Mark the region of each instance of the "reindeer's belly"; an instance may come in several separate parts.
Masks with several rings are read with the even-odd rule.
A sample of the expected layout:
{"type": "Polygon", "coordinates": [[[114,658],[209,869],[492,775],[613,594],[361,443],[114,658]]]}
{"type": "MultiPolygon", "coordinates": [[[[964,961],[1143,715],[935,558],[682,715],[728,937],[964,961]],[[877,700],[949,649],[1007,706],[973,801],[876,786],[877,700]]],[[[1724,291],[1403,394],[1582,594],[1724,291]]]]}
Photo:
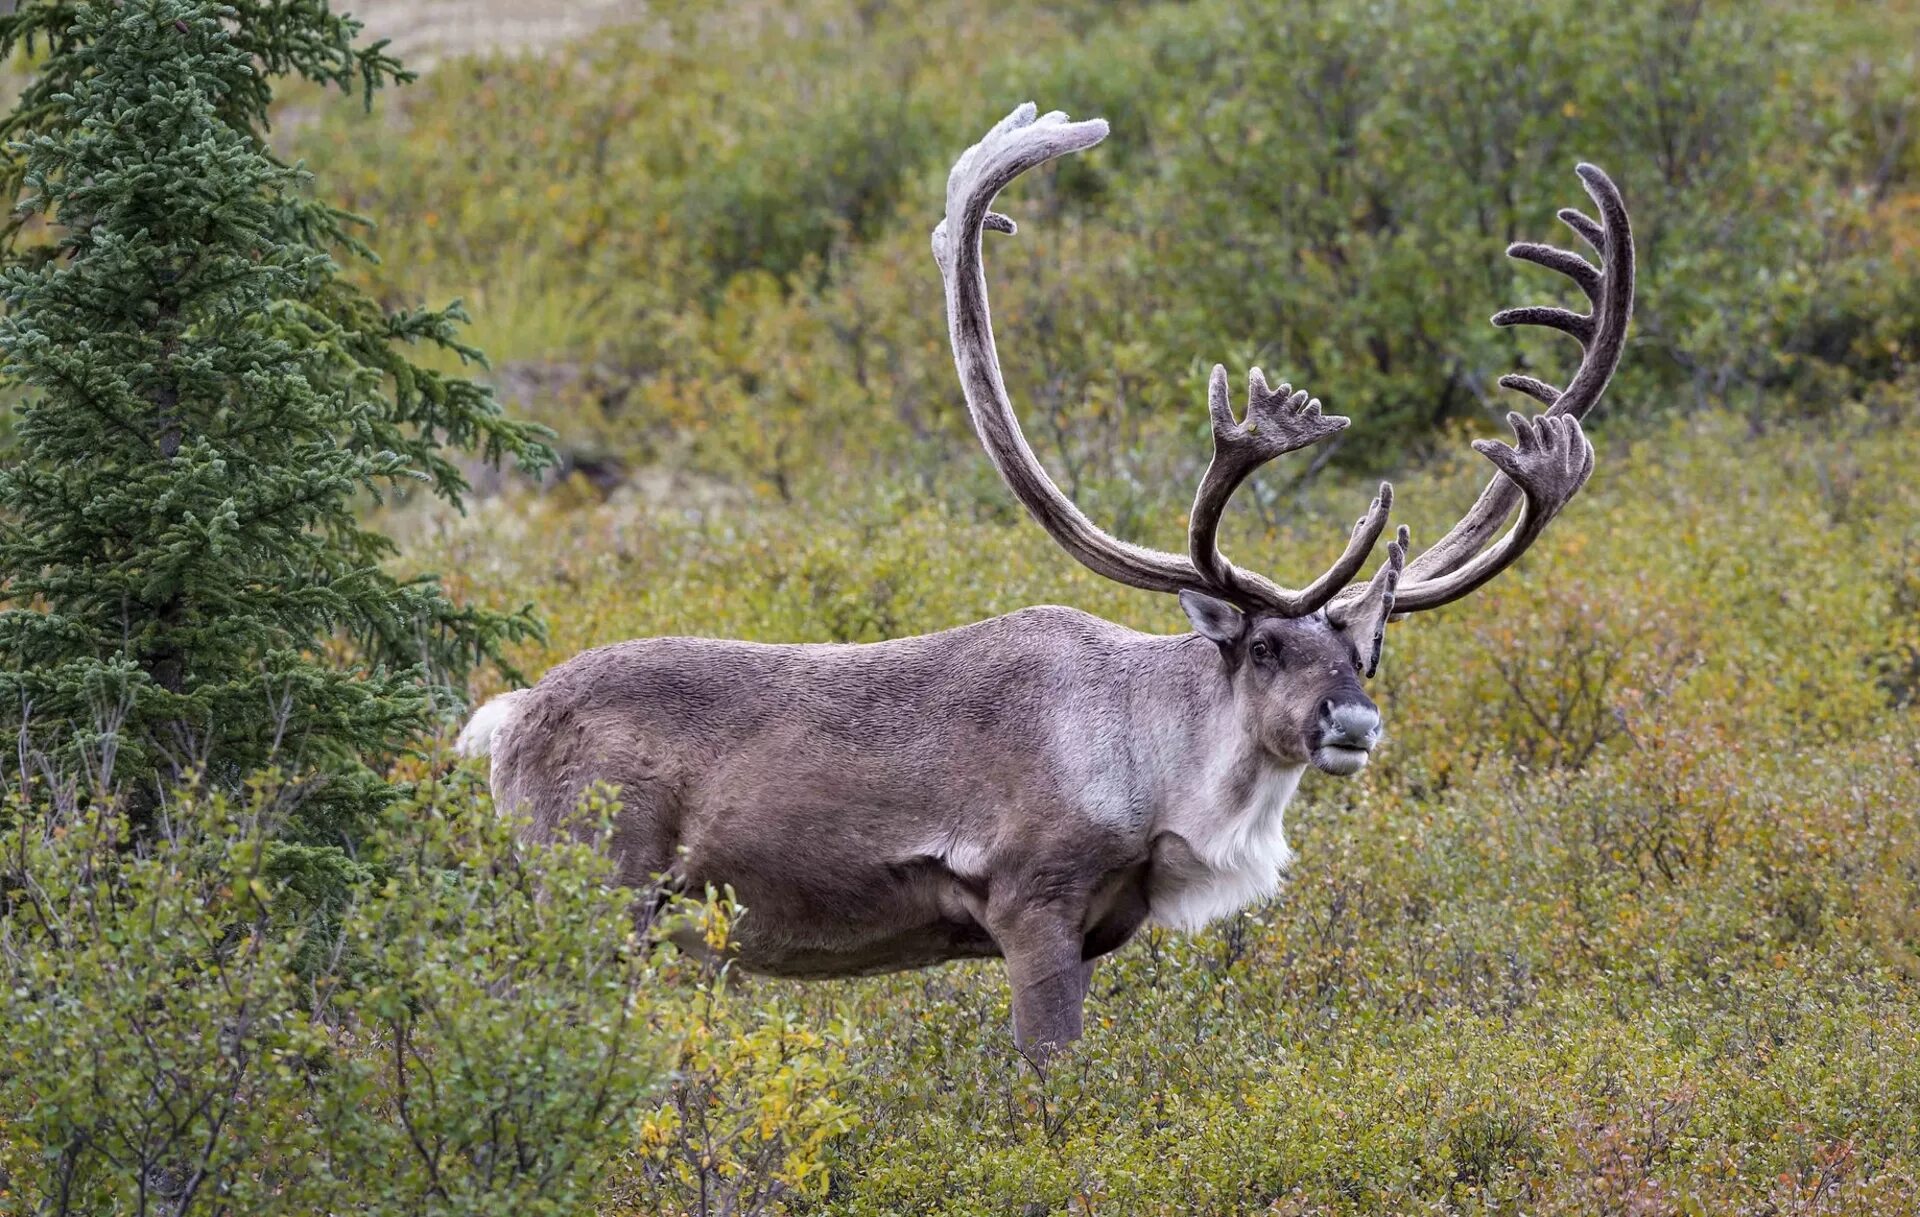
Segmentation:
{"type": "Polygon", "coordinates": [[[928,967],[956,960],[999,956],[1001,950],[977,923],[943,921],[894,931],[882,937],[856,936],[841,945],[802,945],[750,933],[743,924],[737,959],[746,970],[770,975],[804,979],[860,976],[928,967]]]}
{"type": "Polygon", "coordinates": [[[925,967],[949,961],[1000,955],[999,949],[977,918],[979,904],[968,884],[931,859],[827,868],[774,867],[767,858],[754,858],[755,865],[732,866],[710,853],[689,858],[685,879],[689,890],[730,887],[745,911],[735,924],[733,947],[739,965],[749,971],[791,977],[857,976],[925,967]]]}

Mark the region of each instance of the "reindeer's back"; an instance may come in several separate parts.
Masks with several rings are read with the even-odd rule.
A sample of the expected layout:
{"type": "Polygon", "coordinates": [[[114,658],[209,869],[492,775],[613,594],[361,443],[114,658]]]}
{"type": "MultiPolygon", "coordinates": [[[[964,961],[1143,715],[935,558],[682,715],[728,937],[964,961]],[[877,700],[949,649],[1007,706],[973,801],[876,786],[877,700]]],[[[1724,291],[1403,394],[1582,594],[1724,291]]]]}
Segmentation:
{"type": "Polygon", "coordinates": [[[522,697],[513,719],[495,737],[495,795],[503,805],[526,805],[538,837],[555,832],[595,781],[618,785],[628,807],[646,807],[649,833],[676,842],[740,827],[739,819],[779,819],[778,831],[843,831],[885,836],[900,823],[906,801],[924,808],[935,789],[959,803],[1045,789],[1062,717],[1098,712],[1134,633],[1076,610],[1044,606],[929,635],[871,644],[769,644],[681,637],[634,640],[588,651],[554,668],[522,697]]]}

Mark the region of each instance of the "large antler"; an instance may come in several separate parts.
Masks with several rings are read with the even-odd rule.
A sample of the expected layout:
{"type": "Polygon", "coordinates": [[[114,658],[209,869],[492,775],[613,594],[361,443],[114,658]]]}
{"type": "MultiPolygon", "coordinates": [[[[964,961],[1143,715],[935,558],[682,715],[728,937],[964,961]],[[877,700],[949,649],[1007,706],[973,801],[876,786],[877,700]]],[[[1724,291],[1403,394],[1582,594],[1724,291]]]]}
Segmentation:
{"type": "Polygon", "coordinates": [[[1385,526],[1392,489],[1386,484],[1356,527],[1345,551],[1327,572],[1297,592],[1229,563],[1217,550],[1216,531],[1226,500],[1254,469],[1280,455],[1320,441],[1348,426],[1348,419],[1321,415],[1319,402],[1285,385],[1270,392],[1259,369],[1251,371],[1246,421],[1235,420],[1229,403],[1225,369],[1215,366],[1208,391],[1215,453],[1198,491],[1191,518],[1188,557],[1132,544],[1101,530],[1052,482],[1023,436],[999,367],[991,326],[981,246],[983,230],[1014,233],[1013,221],[988,209],[997,194],[1027,169],[1098,143],[1109,133],[1104,120],[1071,122],[1059,111],[1040,116],[1029,102],[1004,119],[956,161],[948,181],[946,216],[933,232],[933,250],[944,277],[952,347],[971,417],[990,458],[1019,501],[1068,553],[1098,574],[1126,585],[1162,593],[1200,588],[1247,608],[1301,617],[1322,607],[1355,577],[1385,526]]]}
{"type": "MultiPolygon", "coordinates": [[[[1474,505],[1443,538],[1407,566],[1394,598],[1393,611],[1404,614],[1437,607],[1465,596],[1493,578],[1524,553],[1591,475],[1595,455],[1579,423],[1600,399],[1623,353],[1634,293],[1634,250],[1628,217],[1620,192],[1598,167],[1582,163],[1576,170],[1601,214],[1599,223],[1576,210],[1563,208],[1558,217],[1600,255],[1600,268],[1573,252],[1542,244],[1518,243],[1509,246],[1508,256],[1562,272],[1580,285],[1594,307],[1586,316],[1556,306],[1507,309],[1491,318],[1495,326],[1538,325],[1566,332],[1582,344],[1584,358],[1564,392],[1530,376],[1509,374],[1499,384],[1528,394],[1549,408],[1531,421],[1514,412],[1507,417],[1517,439],[1513,448],[1487,439],[1473,445],[1499,468],[1474,505]],[[1484,548],[1518,503],[1522,511],[1511,532],[1490,548],[1484,548]]],[[[1359,600],[1357,588],[1339,597],[1328,611],[1338,618],[1359,600]]]]}

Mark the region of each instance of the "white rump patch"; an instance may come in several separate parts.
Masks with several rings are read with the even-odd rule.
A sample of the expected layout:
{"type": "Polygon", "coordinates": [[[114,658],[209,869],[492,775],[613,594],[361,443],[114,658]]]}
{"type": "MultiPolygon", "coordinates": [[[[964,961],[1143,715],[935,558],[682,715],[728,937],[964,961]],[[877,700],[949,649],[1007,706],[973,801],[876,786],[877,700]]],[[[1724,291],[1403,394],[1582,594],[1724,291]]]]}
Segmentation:
{"type": "Polygon", "coordinates": [[[466,758],[491,755],[494,737],[518,712],[520,702],[531,690],[518,690],[495,697],[484,704],[475,712],[460,732],[454,744],[456,753],[466,758]]]}
{"type": "Polygon", "coordinates": [[[1284,832],[1284,811],[1296,791],[1305,767],[1274,768],[1260,775],[1241,807],[1220,819],[1213,832],[1182,836],[1208,870],[1204,875],[1188,878],[1182,885],[1151,893],[1151,918],[1153,923],[1188,932],[1197,931],[1211,922],[1276,894],[1294,857],[1284,832]]]}

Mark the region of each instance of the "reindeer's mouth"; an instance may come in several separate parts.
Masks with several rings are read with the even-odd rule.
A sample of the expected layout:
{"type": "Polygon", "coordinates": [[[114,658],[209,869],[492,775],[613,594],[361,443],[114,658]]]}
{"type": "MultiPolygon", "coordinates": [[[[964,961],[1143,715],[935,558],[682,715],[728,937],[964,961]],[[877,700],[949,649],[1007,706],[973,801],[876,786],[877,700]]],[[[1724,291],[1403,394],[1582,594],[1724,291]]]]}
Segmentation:
{"type": "Polygon", "coordinates": [[[1381,719],[1376,707],[1362,698],[1340,702],[1330,699],[1323,704],[1317,743],[1311,755],[1312,763],[1322,771],[1337,776],[1351,776],[1366,767],[1371,751],[1381,738],[1381,719]]]}
{"type": "Polygon", "coordinates": [[[1315,767],[1328,774],[1339,776],[1350,776],[1365,768],[1370,758],[1370,749],[1341,743],[1323,743],[1313,751],[1311,759],[1315,767]]]}

